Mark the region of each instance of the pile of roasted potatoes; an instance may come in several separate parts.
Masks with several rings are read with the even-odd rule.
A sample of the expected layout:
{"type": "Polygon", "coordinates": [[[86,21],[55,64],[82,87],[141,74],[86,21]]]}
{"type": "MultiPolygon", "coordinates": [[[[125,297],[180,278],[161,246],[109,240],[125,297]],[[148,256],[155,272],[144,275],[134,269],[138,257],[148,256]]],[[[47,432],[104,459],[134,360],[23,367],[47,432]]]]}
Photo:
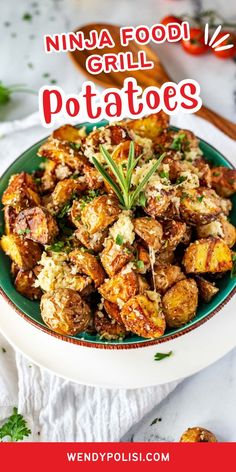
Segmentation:
{"type": "Polygon", "coordinates": [[[14,285],[17,291],[31,300],[40,300],[41,315],[46,325],[54,331],[64,335],[75,335],[81,332],[88,332],[106,340],[120,340],[133,333],[144,338],[158,338],[165,333],[166,328],[180,328],[194,318],[200,302],[208,303],[218,293],[217,281],[228,271],[233,271],[234,257],[233,249],[236,239],[236,231],[229,219],[232,203],[230,198],[236,191],[236,171],[225,167],[214,167],[204,158],[197,137],[190,131],[169,129],[168,116],[161,112],[140,119],[111,124],[94,130],[86,136],[85,130],[66,125],[54,131],[38,150],[38,155],[46,159],[32,175],[22,172],[12,176],[2,198],[4,208],[5,232],[1,240],[1,248],[12,259],[11,270],[14,285]],[[159,167],[144,188],[141,197],[134,207],[128,210],[122,207],[111,187],[93,165],[93,156],[102,163],[101,144],[105,147],[117,164],[126,170],[131,140],[134,142],[135,155],[139,160],[132,173],[132,189],[137,186],[150,167],[161,154],[166,153],[159,167]]]}

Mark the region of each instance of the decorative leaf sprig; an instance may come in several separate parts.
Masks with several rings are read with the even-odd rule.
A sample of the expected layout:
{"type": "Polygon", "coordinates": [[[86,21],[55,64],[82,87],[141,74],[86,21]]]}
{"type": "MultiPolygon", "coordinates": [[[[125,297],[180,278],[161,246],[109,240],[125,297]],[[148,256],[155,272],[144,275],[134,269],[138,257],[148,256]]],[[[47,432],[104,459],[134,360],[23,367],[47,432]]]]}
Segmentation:
{"type": "Polygon", "coordinates": [[[151,177],[156,171],[167,153],[164,153],[160,156],[138,185],[136,188],[132,188],[131,182],[133,170],[134,170],[142,155],[135,158],[135,150],[133,140],[130,144],[128,159],[125,173],[122,164],[117,164],[104,146],[100,145],[100,151],[105,161],[115,177],[115,180],[111,177],[104,166],[94,157],[92,159],[94,165],[104,179],[111,187],[117,196],[122,206],[127,210],[129,210],[138,202],[139,196],[151,177]]]}
{"type": "Polygon", "coordinates": [[[166,353],[157,352],[154,356],[154,360],[156,361],[160,361],[166,358],[171,356],[173,353],[173,351],[170,351],[166,353]]]}
{"type": "Polygon", "coordinates": [[[22,415],[18,413],[17,409],[15,406],[13,409],[13,413],[8,419],[6,423],[1,427],[0,428],[0,442],[1,442],[3,438],[7,437],[10,438],[10,441],[19,441],[23,439],[25,437],[30,435],[31,431],[28,427],[26,421],[22,415]]]}
{"type": "Polygon", "coordinates": [[[10,100],[12,93],[19,92],[31,93],[36,94],[36,91],[29,89],[25,88],[25,85],[23,84],[17,84],[7,87],[9,86],[5,86],[0,80],[0,105],[4,105],[7,104],[10,100]]]}

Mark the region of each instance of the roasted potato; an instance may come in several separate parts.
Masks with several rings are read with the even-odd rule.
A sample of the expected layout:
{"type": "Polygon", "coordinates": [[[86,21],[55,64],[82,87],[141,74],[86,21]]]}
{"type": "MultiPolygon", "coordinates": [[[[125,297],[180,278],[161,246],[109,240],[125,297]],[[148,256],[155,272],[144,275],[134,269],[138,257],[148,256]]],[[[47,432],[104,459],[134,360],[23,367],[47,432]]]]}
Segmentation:
{"type": "Polygon", "coordinates": [[[103,306],[105,311],[109,317],[110,318],[115,320],[121,325],[123,325],[122,319],[120,314],[120,310],[119,306],[115,303],[109,302],[109,301],[104,299],[103,302],[103,306]]]}
{"type": "Polygon", "coordinates": [[[116,198],[110,195],[103,195],[96,198],[91,202],[86,205],[83,209],[81,213],[81,218],[82,222],[86,227],[88,229],[89,233],[93,234],[104,230],[113,223],[117,219],[119,214],[121,211],[118,202],[116,198]]]}
{"type": "Polygon", "coordinates": [[[56,162],[53,161],[48,159],[45,163],[44,166],[44,172],[40,180],[40,190],[43,192],[48,192],[53,190],[56,185],[57,180],[55,172],[57,166],[56,162]]]}
{"type": "Polygon", "coordinates": [[[205,225],[200,225],[196,227],[198,237],[201,238],[207,238],[211,236],[214,237],[223,239],[225,242],[229,247],[233,247],[236,241],[236,229],[226,218],[221,216],[217,220],[213,221],[212,222],[205,225]]]}
{"type": "Polygon", "coordinates": [[[17,214],[14,208],[8,205],[4,207],[4,215],[5,231],[6,235],[12,234],[14,231],[15,222],[17,214]]]}
{"type": "Polygon", "coordinates": [[[198,240],[190,244],[190,246],[186,249],[183,260],[183,264],[187,273],[213,273],[224,272],[232,269],[232,257],[231,252],[229,248],[223,240],[215,238],[207,238],[198,240]]]}
{"type": "Polygon", "coordinates": [[[85,190],[86,186],[84,182],[78,179],[65,179],[65,180],[58,182],[52,194],[52,197],[53,205],[57,207],[61,207],[67,203],[75,194],[79,195],[85,190]]]}
{"type": "Polygon", "coordinates": [[[162,294],[163,294],[171,287],[176,283],[181,280],[185,279],[185,276],[180,267],[176,265],[166,264],[155,264],[154,269],[154,273],[155,287],[158,292],[162,294]]]}
{"type": "Polygon", "coordinates": [[[186,223],[178,221],[172,220],[165,222],[163,226],[163,246],[165,249],[167,248],[175,250],[178,244],[185,240],[184,239],[186,234],[186,230],[187,228],[186,223]]]}
{"type": "Polygon", "coordinates": [[[217,287],[216,286],[214,282],[210,282],[207,280],[199,276],[197,276],[195,277],[198,287],[199,291],[199,295],[202,300],[207,303],[209,303],[214,296],[219,292],[219,288],[217,287]]]}
{"type": "Polygon", "coordinates": [[[28,209],[21,211],[18,215],[15,222],[14,232],[19,235],[23,235],[25,239],[29,239],[36,242],[44,245],[51,244],[57,235],[58,235],[59,231],[56,221],[50,214],[47,210],[39,207],[33,207],[28,209]]]}
{"type": "Polygon", "coordinates": [[[218,167],[213,167],[211,170],[212,182],[212,186],[217,192],[220,196],[225,197],[229,197],[233,195],[236,191],[236,170],[225,167],[220,166],[218,167]]]}
{"type": "Polygon", "coordinates": [[[15,279],[14,284],[17,291],[22,295],[27,298],[31,300],[40,300],[42,293],[41,289],[39,287],[35,287],[34,284],[36,280],[36,278],[32,270],[29,270],[25,271],[19,270],[15,279]]]}
{"type": "Polygon", "coordinates": [[[37,206],[41,204],[40,197],[37,192],[37,187],[31,175],[24,172],[13,175],[10,179],[7,189],[3,193],[2,201],[3,205],[8,205],[14,208],[18,212],[26,208],[33,206],[37,206]]]}
{"type": "Polygon", "coordinates": [[[175,254],[173,250],[174,249],[170,249],[166,248],[168,249],[162,249],[161,252],[157,253],[155,256],[155,262],[158,264],[173,264],[175,260],[175,254]]]}
{"type": "MultiPolygon", "coordinates": [[[[79,129],[69,124],[66,124],[57,129],[53,131],[52,136],[53,139],[56,139],[63,142],[69,142],[73,144],[74,143],[81,145],[82,141],[82,139],[86,136],[83,129],[79,129]]],[[[81,147],[77,146],[78,150],[81,147]]]]}
{"type": "Polygon", "coordinates": [[[1,246],[3,250],[18,267],[23,270],[28,270],[32,269],[41,258],[41,252],[40,246],[36,243],[32,241],[23,239],[23,237],[13,234],[8,235],[3,235],[1,241],[1,246]]]}
{"type": "MultiPolygon", "coordinates": [[[[144,209],[146,213],[152,217],[152,218],[161,217],[164,215],[171,203],[171,197],[167,192],[163,191],[161,191],[161,193],[156,196],[152,196],[148,197],[147,202],[144,209]]],[[[150,187],[150,194],[152,190],[150,187]]]]}
{"type": "Polygon", "coordinates": [[[47,326],[54,331],[63,335],[75,335],[85,330],[89,324],[91,316],[91,311],[89,306],[76,291],[67,288],[65,289],[58,289],[54,291],[43,294],[40,305],[42,318],[47,326]]]}
{"type": "Polygon", "coordinates": [[[124,301],[125,302],[138,293],[139,288],[137,274],[133,271],[125,272],[125,268],[123,273],[123,270],[118,274],[110,279],[106,280],[98,289],[99,293],[107,300],[113,303],[117,303],[120,307],[124,301]]]}
{"type": "Polygon", "coordinates": [[[167,128],[169,121],[169,116],[163,112],[158,113],[154,114],[139,119],[127,121],[125,122],[125,126],[130,130],[131,130],[140,137],[155,140],[163,131],[163,129],[167,128]]]}
{"type": "Polygon", "coordinates": [[[101,258],[101,262],[108,275],[112,277],[124,267],[130,261],[134,260],[134,255],[132,251],[132,247],[127,244],[121,246],[116,244],[111,238],[107,238],[106,242],[105,247],[101,253],[100,258],[101,258]]]}
{"type": "Polygon", "coordinates": [[[190,321],[195,316],[198,304],[198,289],[195,280],[191,279],[183,279],[178,282],[169,289],[167,291],[164,295],[162,299],[163,309],[167,325],[172,328],[176,328],[184,325],[190,321]]]}
{"type": "Polygon", "coordinates": [[[38,155],[53,161],[58,165],[59,164],[66,165],[74,171],[78,171],[78,172],[82,171],[84,166],[87,162],[87,159],[82,155],[80,151],[80,147],[77,143],[60,141],[57,139],[51,137],[38,149],[38,155]]]}
{"type": "Polygon", "coordinates": [[[77,225],[76,223],[77,228],[74,234],[82,244],[83,245],[88,249],[95,251],[93,252],[98,252],[102,251],[104,241],[107,236],[107,230],[91,234],[88,232],[86,228],[81,222],[77,221],[77,225]]]}
{"type": "Polygon", "coordinates": [[[81,249],[75,249],[74,251],[70,252],[69,257],[70,261],[76,266],[77,270],[81,273],[89,276],[93,280],[95,287],[99,287],[104,281],[105,277],[105,273],[101,265],[95,256],[86,251],[82,251],[81,249]]]}
{"type": "Polygon", "coordinates": [[[133,220],[134,228],[135,233],[145,242],[148,247],[150,246],[153,250],[158,251],[161,247],[161,243],[163,235],[163,231],[162,226],[159,222],[151,218],[145,217],[141,217],[133,220]]]}
{"type": "MultiPolygon", "coordinates": [[[[113,152],[112,155],[113,160],[118,164],[122,164],[127,162],[128,160],[129,153],[130,147],[130,140],[126,140],[128,141],[124,141],[117,145],[117,146],[113,152]]],[[[139,144],[135,143],[134,146],[134,151],[136,159],[141,153],[142,155],[142,148],[139,144]]]]}
{"type": "Polygon", "coordinates": [[[102,338],[108,340],[120,340],[124,338],[126,334],[126,330],[125,327],[122,322],[118,323],[115,319],[110,319],[106,314],[99,310],[95,312],[94,323],[96,331],[100,336],[100,338],[102,338]]]}
{"type": "Polygon", "coordinates": [[[192,428],[188,428],[182,435],[180,439],[180,442],[217,442],[217,440],[214,434],[208,430],[204,428],[200,427],[194,427],[192,428]]]}
{"type": "Polygon", "coordinates": [[[136,268],[137,272],[141,274],[145,274],[150,268],[151,266],[149,253],[147,249],[140,243],[137,243],[137,249],[136,247],[137,253],[137,257],[136,268]]]}
{"type": "Polygon", "coordinates": [[[121,311],[121,317],[126,328],[128,330],[140,336],[147,338],[158,338],[163,335],[166,327],[165,318],[162,309],[160,295],[155,292],[147,291],[146,293],[137,295],[129,299],[124,305],[121,311]]]}
{"type": "Polygon", "coordinates": [[[216,219],[221,212],[221,208],[219,205],[219,199],[216,195],[215,192],[210,189],[204,188],[194,188],[183,191],[180,197],[180,212],[183,219],[187,223],[191,223],[195,225],[201,224],[205,224],[216,219]]]}

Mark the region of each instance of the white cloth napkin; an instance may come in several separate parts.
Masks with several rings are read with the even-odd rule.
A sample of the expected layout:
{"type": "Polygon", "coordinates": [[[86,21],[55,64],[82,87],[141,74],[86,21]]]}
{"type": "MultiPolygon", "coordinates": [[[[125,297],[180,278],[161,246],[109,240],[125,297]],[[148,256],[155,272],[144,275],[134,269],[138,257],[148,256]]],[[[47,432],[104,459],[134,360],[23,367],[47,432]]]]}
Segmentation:
{"type": "MultiPolygon", "coordinates": [[[[62,379],[34,365],[18,352],[15,353],[5,339],[0,334],[0,421],[10,414],[12,407],[18,405],[19,411],[23,413],[28,420],[32,433],[30,440],[37,441],[119,441],[127,431],[155,406],[163,400],[176,386],[178,382],[155,387],[151,387],[133,390],[95,388],[76,384],[62,379]]],[[[48,134],[48,130],[41,127],[37,112],[24,120],[0,124],[0,172],[2,173],[21,152],[40,139],[48,134]]],[[[171,120],[174,125],[192,130],[200,137],[206,140],[218,149],[230,159],[233,160],[235,152],[235,142],[228,138],[214,127],[198,117],[190,115],[181,115],[171,120]]],[[[5,310],[9,309],[6,303],[5,310]]]]}

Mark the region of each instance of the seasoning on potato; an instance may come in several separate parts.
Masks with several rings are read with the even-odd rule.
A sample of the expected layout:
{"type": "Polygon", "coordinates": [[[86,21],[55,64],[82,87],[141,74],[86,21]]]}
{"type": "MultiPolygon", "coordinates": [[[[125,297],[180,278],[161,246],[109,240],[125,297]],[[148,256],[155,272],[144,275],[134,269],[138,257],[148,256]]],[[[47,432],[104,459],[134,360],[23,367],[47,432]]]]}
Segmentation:
{"type": "Polygon", "coordinates": [[[217,440],[214,434],[208,430],[204,428],[200,427],[191,427],[193,428],[188,428],[182,435],[180,439],[180,442],[217,442],[217,440]]]}

